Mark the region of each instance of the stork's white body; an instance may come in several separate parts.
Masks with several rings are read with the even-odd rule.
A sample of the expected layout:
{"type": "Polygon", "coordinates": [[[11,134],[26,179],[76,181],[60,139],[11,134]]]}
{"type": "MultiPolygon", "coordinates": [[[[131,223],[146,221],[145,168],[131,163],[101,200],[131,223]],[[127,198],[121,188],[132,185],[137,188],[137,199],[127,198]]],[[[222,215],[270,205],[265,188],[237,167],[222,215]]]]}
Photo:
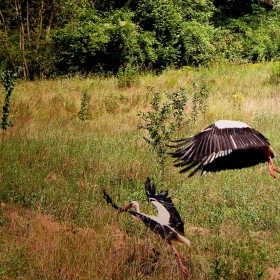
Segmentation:
{"type": "Polygon", "coordinates": [[[227,120],[219,120],[214,123],[214,124],[217,128],[221,129],[228,128],[242,128],[249,127],[246,123],[237,121],[227,120]]]}
{"type": "MultiPolygon", "coordinates": [[[[167,210],[162,204],[157,201],[151,201],[151,202],[156,208],[158,212],[158,215],[156,216],[152,215],[148,215],[140,212],[140,207],[138,202],[136,201],[132,201],[130,204],[130,208],[134,208],[136,212],[154,221],[163,226],[169,227],[172,231],[175,231],[175,229],[169,226],[171,225],[169,224],[170,218],[170,214],[167,210]]],[[[190,247],[191,247],[191,244],[189,240],[182,235],[178,233],[175,240],[181,243],[185,244],[190,247]]]]}

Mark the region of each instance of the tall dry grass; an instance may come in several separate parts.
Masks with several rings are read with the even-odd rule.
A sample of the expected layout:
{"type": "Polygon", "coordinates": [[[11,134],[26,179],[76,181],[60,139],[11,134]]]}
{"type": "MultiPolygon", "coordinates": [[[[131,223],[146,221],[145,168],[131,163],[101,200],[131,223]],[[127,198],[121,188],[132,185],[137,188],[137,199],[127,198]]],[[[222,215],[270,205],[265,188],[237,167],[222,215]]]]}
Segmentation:
{"type": "Polygon", "coordinates": [[[196,121],[176,132],[174,138],[191,135],[219,119],[232,119],[244,121],[262,132],[267,136],[276,152],[280,151],[279,130],[279,85],[270,82],[272,64],[232,65],[222,64],[207,68],[175,70],[169,70],[158,76],[150,74],[141,77],[139,85],[123,89],[118,88],[116,79],[101,77],[60,79],[18,83],[12,96],[12,116],[14,125],[3,134],[0,155],[0,199],[2,203],[0,213],[0,279],[181,279],[182,276],[172,252],[165,243],[129,215],[117,214],[102,198],[102,189],[106,190],[120,206],[132,200],[139,200],[143,212],[155,212],[147,203],[142,185],[148,175],[159,185],[159,189],[168,189],[185,223],[186,236],[192,241],[192,249],[177,245],[184,263],[191,271],[190,279],[279,279],[280,233],[279,182],[270,177],[265,164],[248,169],[229,171],[188,179],[172,166],[172,159],[167,159],[164,183],[160,178],[155,154],[143,139],[143,131],[136,130],[140,120],[136,113],[149,111],[151,98],[147,85],[170,92],[184,86],[190,96],[186,111],[187,119],[191,114],[194,84],[207,86],[209,96],[206,115],[199,114],[196,121]],[[91,96],[87,120],[82,123],[78,117],[82,95],[86,90],[91,96]]]}

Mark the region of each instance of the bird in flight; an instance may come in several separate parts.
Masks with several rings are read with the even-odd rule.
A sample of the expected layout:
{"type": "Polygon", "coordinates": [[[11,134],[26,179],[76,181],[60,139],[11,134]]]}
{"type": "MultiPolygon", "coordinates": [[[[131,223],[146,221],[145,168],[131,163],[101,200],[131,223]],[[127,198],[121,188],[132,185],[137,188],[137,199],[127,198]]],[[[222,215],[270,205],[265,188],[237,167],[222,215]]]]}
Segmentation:
{"type": "Polygon", "coordinates": [[[122,208],[116,205],[105,191],[103,191],[105,200],[114,208],[121,212],[127,212],[135,216],[139,219],[149,228],[154,232],[159,235],[170,245],[174,252],[178,263],[183,273],[187,276],[189,275],[189,271],[183,264],[177,249],[173,246],[172,241],[177,241],[186,245],[190,247],[190,242],[184,235],[184,224],[181,218],[172,201],[171,197],[168,197],[168,191],[162,191],[156,195],[156,186],[152,183],[148,177],[145,184],[145,190],[147,195],[148,201],[155,206],[158,212],[158,216],[143,214],[140,210],[139,203],[136,201],[132,201],[126,206],[122,208]]]}
{"type": "Polygon", "coordinates": [[[178,149],[174,152],[168,153],[176,159],[173,165],[184,168],[180,172],[190,171],[189,177],[193,176],[201,170],[201,175],[206,173],[229,169],[239,169],[256,165],[260,163],[268,162],[269,174],[276,179],[274,171],[280,173],[280,171],[274,164],[272,160],[276,155],[267,138],[258,131],[243,122],[227,120],[219,120],[209,126],[200,132],[192,136],[182,139],[173,141],[174,145],[169,145],[169,147],[178,149]]]}

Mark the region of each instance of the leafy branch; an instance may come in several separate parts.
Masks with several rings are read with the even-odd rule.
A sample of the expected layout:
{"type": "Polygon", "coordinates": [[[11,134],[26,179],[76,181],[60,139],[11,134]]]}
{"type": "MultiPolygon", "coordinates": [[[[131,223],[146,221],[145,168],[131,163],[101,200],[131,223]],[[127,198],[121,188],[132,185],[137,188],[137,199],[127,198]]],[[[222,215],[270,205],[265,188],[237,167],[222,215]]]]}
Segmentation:
{"type": "Polygon", "coordinates": [[[11,106],[10,101],[12,93],[13,92],[16,81],[21,72],[21,67],[20,69],[19,67],[17,72],[13,72],[9,70],[6,70],[0,71],[0,80],[5,89],[6,92],[2,112],[2,122],[0,123],[0,127],[3,131],[7,129],[7,127],[13,126],[13,124],[9,119],[9,115],[11,106]]]}
{"type": "Polygon", "coordinates": [[[166,144],[170,139],[171,134],[183,124],[184,114],[184,110],[188,99],[186,91],[184,88],[180,88],[180,90],[170,93],[164,93],[167,98],[167,102],[162,102],[162,92],[153,88],[149,87],[148,89],[152,92],[153,96],[151,102],[152,110],[145,113],[140,111],[137,115],[146,123],[143,125],[138,125],[138,129],[144,129],[148,131],[150,137],[143,137],[148,144],[155,150],[158,157],[158,162],[162,168],[162,172],[164,175],[164,163],[166,156],[166,144]]]}

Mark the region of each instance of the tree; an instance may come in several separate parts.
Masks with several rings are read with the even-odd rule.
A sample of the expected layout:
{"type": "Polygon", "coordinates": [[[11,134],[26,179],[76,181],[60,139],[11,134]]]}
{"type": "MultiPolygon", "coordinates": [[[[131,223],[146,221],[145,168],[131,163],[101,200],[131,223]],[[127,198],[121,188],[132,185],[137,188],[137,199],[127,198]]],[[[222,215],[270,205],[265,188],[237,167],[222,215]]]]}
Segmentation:
{"type": "Polygon", "coordinates": [[[6,66],[15,69],[15,65],[22,65],[24,78],[32,80],[37,76],[43,77],[53,71],[53,56],[50,35],[51,29],[55,27],[60,27],[65,21],[70,19],[75,13],[80,4],[86,1],[75,1],[74,5],[72,1],[52,0],[3,0],[0,5],[0,40],[5,43],[2,49],[5,55],[2,59],[7,61],[6,66]]]}

